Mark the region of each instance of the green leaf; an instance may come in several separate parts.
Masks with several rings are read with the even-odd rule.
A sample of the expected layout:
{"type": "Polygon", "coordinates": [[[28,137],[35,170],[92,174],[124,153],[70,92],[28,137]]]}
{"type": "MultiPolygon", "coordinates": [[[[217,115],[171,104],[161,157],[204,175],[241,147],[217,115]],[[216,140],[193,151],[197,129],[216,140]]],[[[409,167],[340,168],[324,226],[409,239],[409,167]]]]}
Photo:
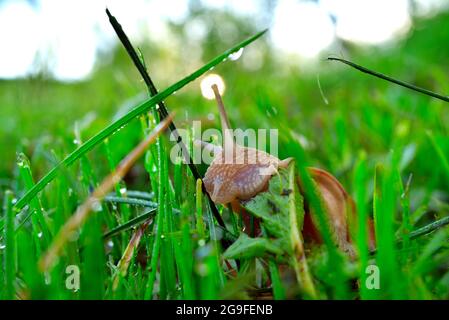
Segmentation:
{"type": "Polygon", "coordinates": [[[250,213],[262,220],[262,224],[267,233],[266,237],[250,238],[245,234],[242,234],[234,244],[225,251],[224,258],[233,258],[237,257],[242,258],[260,257],[270,253],[278,255],[285,254],[291,255],[292,251],[291,238],[290,208],[291,193],[295,192],[294,203],[294,212],[297,216],[297,221],[298,229],[301,231],[304,219],[303,198],[295,187],[293,191],[289,186],[289,173],[292,169],[293,163],[286,169],[279,169],[278,175],[272,177],[269,182],[268,190],[259,194],[247,202],[242,204],[250,213]],[[269,238],[274,238],[274,241],[269,238]]]}
{"type": "Polygon", "coordinates": [[[298,227],[300,231],[302,229],[304,217],[303,198],[296,188],[293,191],[289,186],[289,169],[292,164],[286,169],[281,168],[278,175],[272,177],[269,183],[269,189],[265,192],[261,193],[243,205],[244,207],[254,215],[262,219],[264,225],[269,235],[281,239],[285,239],[288,244],[289,240],[290,229],[289,216],[289,195],[293,192],[295,192],[295,209],[297,216],[298,227]]]}
{"type": "Polygon", "coordinates": [[[268,254],[280,255],[284,251],[280,248],[279,244],[275,241],[260,237],[256,238],[250,238],[247,234],[242,233],[238,239],[223,253],[223,258],[228,259],[243,259],[257,257],[261,257],[268,254]]]}
{"type": "MultiPolygon", "coordinates": [[[[303,198],[298,189],[295,172],[295,164],[293,160],[286,169],[280,168],[277,175],[272,177],[269,182],[268,190],[259,194],[255,197],[243,205],[250,212],[261,219],[265,237],[250,239],[246,235],[242,237],[226,251],[225,256],[238,256],[247,258],[264,256],[267,252],[276,253],[279,263],[283,263],[280,258],[286,258],[289,264],[295,271],[297,281],[304,293],[306,297],[315,299],[317,295],[305,256],[303,242],[301,234],[304,220],[304,203],[303,198]],[[275,240],[267,239],[274,236],[275,240]]],[[[277,292],[277,294],[282,296],[282,292],[277,292]]]]}

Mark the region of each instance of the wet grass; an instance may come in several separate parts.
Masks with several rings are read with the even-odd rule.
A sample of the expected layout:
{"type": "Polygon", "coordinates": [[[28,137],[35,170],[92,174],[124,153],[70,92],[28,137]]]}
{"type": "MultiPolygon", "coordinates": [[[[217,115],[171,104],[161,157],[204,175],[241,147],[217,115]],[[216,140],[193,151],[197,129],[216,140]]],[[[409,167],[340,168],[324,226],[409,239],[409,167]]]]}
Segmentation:
{"type": "MultiPolygon", "coordinates": [[[[447,299],[449,295],[449,257],[447,219],[449,215],[449,132],[448,104],[323,61],[319,65],[319,86],[315,73],[296,69],[280,70],[264,42],[257,40],[255,48],[265,54],[265,65],[257,71],[244,69],[244,56],[235,62],[223,61],[232,52],[250,43],[253,37],[218,56],[185,78],[152,97],[138,96],[137,101],[123,102],[145,90],[126,56],[115,65],[100,69],[85,83],[63,85],[40,78],[0,83],[1,99],[0,121],[2,130],[1,194],[3,203],[0,242],[0,298],[63,299],[192,299],[251,298],[271,289],[275,299],[305,298],[294,289],[296,282],[283,279],[279,261],[273,257],[242,260],[223,259],[223,250],[241,234],[242,219],[227,207],[217,206],[227,230],[218,225],[201,185],[186,165],[169,161],[174,142],[162,135],[94,210],[95,214],[71,235],[54,267],[45,272],[39,270],[38,263],[68,219],[131,150],[152,131],[159,121],[156,105],[162,101],[178,112],[177,127],[190,129],[191,119],[202,119],[205,128],[220,126],[218,120],[208,120],[207,114],[216,114],[215,104],[202,98],[196,82],[186,88],[182,88],[213,68],[224,77],[227,87],[224,98],[233,128],[279,128],[279,158],[294,157],[297,171],[303,178],[306,199],[316,214],[323,239],[323,245],[306,244],[306,258],[318,299],[447,299]],[[359,222],[352,226],[358,258],[353,260],[338,250],[332,241],[324,209],[305,168],[309,165],[325,168],[339,179],[355,200],[359,222]],[[380,269],[380,289],[370,290],[365,284],[370,274],[365,271],[370,264],[380,269]],[[366,221],[369,217],[374,219],[377,242],[375,253],[368,249],[366,221]],[[70,290],[70,266],[79,266],[81,283],[78,291],[70,290]],[[60,108],[69,110],[64,116],[60,108]]],[[[373,69],[438,92],[448,92],[447,48],[433,49],[435,45],[447,42],[449,35],[431,30],[449,30],[444,15],[419,29],[393,49],[371,49],[367,52],[348,47],[354,60],[373,69]]],[[[159,67],[147,57],[150,71],[159,67]]],[[[192,149],[191,140],[186,140],[187,149],[192,149]]],[[[199,173],[204,173],[205,166],[198,166],[199,173]]]]}

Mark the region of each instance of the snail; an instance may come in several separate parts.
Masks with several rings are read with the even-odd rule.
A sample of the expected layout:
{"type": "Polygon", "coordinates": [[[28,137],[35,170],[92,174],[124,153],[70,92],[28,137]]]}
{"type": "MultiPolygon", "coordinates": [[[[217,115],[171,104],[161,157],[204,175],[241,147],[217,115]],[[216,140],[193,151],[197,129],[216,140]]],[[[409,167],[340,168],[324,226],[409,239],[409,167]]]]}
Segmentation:
{"type": "MultiPolygon", "coordinates": [[[[261,192],[266,191],[270,180],[280,168],[287,168],[292,158],[281,160],[263,151],[254,148],[241,146],[235,143],[231,134],[229,122],[221,96],[216,85],[211,85],[218,105],[224,141],[223,147],[217,146],[201,141],[196,141],[213,153],[214,157],[204,176],[203,182],[206,189],[215,203],[225,205],[231,205],[234,212],[241,214],[245,224],[245,232],[248,232],[250,223],[249,214],[241,205],[242,201],[249,200],[261,192]]],[[[336,178],[324,170],[312,167],[307,168],[317,187],[327,211],[329,224],[333,239],[339,248],[350,255],[354,254],[348,223],[348,214],[356,215],[355,204],[344,188],[336,178]]],[[[309,208],[305,208],[305,213],[303,229],[303,238],[307,241],[321,242],[316,221],[311,213],[309,208]]],[[[369,223],[370,236],[369,243],[370,247],[374,248],[374,233],[372,229],[372,223],[369,223]]],[[[298,177],[297,182],[301,191],[301,182],[298,177]]]]}

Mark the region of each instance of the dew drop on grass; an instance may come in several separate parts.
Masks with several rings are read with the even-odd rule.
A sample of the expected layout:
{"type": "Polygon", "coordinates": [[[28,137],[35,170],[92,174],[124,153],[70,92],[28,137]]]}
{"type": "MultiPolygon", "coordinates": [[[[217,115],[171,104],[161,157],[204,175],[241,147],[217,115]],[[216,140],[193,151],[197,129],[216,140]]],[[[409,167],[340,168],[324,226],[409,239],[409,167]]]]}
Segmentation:
{"type": "Polygon", "coordinates": [[[209,269],[207,265],[203,263],[199,263],[201,264],[197,264],[196,270],[199,275],[202,276],[207,276],[209,273],[209,269]]]}
{"type": "Polygon", "coordinates": [[[91,206],[92,210],[95,212],[100,212],[102,209],[101,203],[97,200],[93,202],[91,206]]]}
{"type": "Polygon", "coordinates": [[[24,154],[20,153],[17,155],[17,159],[16,161],[18,166],[21,167],[25,167],[27,163],[24,154]]]}
{"type": "Polygon", "coordinates": [[[205,240],[203,239],[201,239],[198,241],[198,245],[201,247],[205,245],[205,240]]]}
{"type": "Polygon", "coordinates": [[[127,191],[127,188],[126,187],[122,187],[121,189],[120,187],[120,193],[121,195],[125,195],[127,191]]]}
{"type": "Polygon", "coordinates": [[[51,276],[49,272],[46,272],[44,275],[44,281],[46,285],[50,285],[51,283],[51,276]]]}
{"type": "Polygon", "coordinates": [[[4,250],[6,247],[6,245],[4,244],[0,244],[0,250],[4,250]]]}
{"type": "Polygon", "coordinates": [[[239,50],[233,53],[232,53],[228,56],[231,61],[235,61],[239,59],[242,55],[244,50],[244,48],[240,48],[239,50]]]}
{"type": "Polygon", "coordinates": [[[209,113],[207,116],[208,120],[210,121],[214,121],[215,119],[215,115],[213,113],[209,113]]]}
{"type": "Polygon", "coordinates": [[[109,240],[106,245],[106,249],[109,250],[111,250],[114,246],[114,244],[112,240],[109,240]]]}
{"type": "Polygon", "coordinates": [[[42,238],[43,234],[44,233],[40,232],[37,234],[38,238],[42,238]]]}

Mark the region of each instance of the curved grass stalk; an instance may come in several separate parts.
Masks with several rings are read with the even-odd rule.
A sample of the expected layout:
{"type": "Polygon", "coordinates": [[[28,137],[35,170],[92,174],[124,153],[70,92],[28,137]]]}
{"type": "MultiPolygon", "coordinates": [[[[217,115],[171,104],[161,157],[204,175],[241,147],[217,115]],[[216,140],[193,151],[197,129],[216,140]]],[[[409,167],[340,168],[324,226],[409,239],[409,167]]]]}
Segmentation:
{"type": "Polygon", "coordinates": [[[103,239],[107,239],[113,237],[118,234],[122,232],[130,229],[137,225],[138,225],[150,219],[151,218],[152,219],[157,212],[157,208],[154,208],[118,226],[103,234],[103,239]]]}
{"type": "Polygon", "coordinates": [[[107,202],[125,204],[129,204],[129,205],[146,207],[153,208],[157,208],[159,203],[155,202],[131,197],[123,197],[111,196],[107,196],[103,199],[107,202]]]}
{"type": "Polygon", "coordinates": [[[328,57],[327,60],[332,61],[337,61],[345,64],[362,72],[376,77],[387,81],[395,84],[409,89],[432,97],[449,103],[449,97],[437,93],[414,85],[391,77],[378,72],[374,71],[352,62],[341,58],[333,57],[328,57]]]}
{"type": "Polygon", "coordinates": [[[113,279],[113,292],[118,288],[120,277],[125,277],[127,273],[129,265],[132,259],[134,252],[137,248],[143,235],[146,228],[147,228],[151,221],[147,220],[136,229],[133,234],[120,260],[117,265],[118,272],[115,275],[113,279]]]}

